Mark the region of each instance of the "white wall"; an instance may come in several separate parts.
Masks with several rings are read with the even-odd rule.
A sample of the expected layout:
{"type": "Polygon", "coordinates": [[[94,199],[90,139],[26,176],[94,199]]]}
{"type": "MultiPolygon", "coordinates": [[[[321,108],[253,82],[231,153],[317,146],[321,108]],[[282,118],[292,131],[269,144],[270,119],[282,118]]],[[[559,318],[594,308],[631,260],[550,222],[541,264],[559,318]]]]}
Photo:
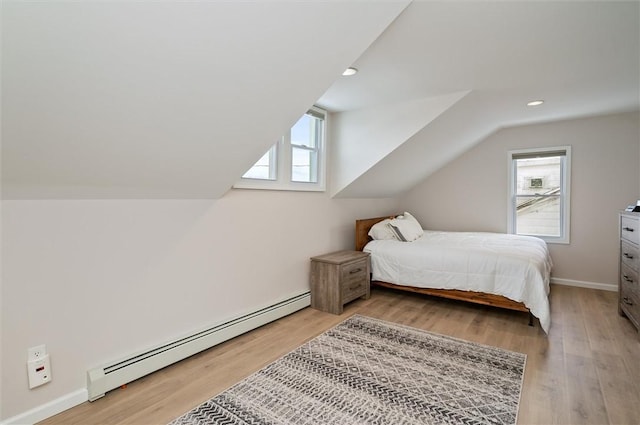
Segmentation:
{"type": "Polygon", "coordinates": [[[554,266],[552,274],[555,278],[615,285],[617,280],[618,239],[617,212],[640,198],[639,155],[640,133],[638,112],[543,124],[523,126],[503,129],[489,136],[481,143],[441,169],[401,198],[402,208],[413,212],[425,227],[433,229],[506,232],[507,228],[507,151],[513,149],[566,145],[572,145],[571,232],[570,245],[549,244],[554,266]]]}
{"type": "MultiPolygon", "coordinates": [[[[331,162],[334,166],[332,196],[349,197],[354,194],[344,194],[345,189],[354,181],[421,130],[466,95],[469,91],[464,91],[428,98],[336,113],[332,114],[331,139],[335,141],[331,162]]],[[[397,176],[389,175],[388,180],[397,176]]]]}
{"type": "Polygon", "coordinates": [[[389,214],[398,210],[395,200],[333,200],[325,193],[312,193],[232,190],[219,200],[90,200],[4,201],[2,209],[3,284],[2,289],[2,418],[11,417],[87,386],[85,372],[90,368],[216,323],[221,320],[308,290],[309,257],[333,250],[353,248],[354,219],[389,214]],[[37,344],[46,344],[52,359],[52,382],[34,390],[27,390],[26,349],[37,344]]]}

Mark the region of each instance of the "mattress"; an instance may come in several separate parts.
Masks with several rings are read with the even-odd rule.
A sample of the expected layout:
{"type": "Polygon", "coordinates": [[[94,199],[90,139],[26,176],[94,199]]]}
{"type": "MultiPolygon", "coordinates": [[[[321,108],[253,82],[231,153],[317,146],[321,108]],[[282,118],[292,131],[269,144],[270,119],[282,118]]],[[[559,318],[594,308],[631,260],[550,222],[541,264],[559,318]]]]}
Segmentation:
{"type": "Polygon", "coordinates": [[[375,240],[368,243],[363,252],[370,252],[372,279],[395,284],[425,288],[453,289],[497,294],[522,303],[538,318],[544,331],[548,332],[550,326],[549,283],[552,262],[546,243],[541,239],[529,236],[481,232],[447,232],[426,230],[420,238],[412,242],[402,242],[395,240],[375,240]]]}

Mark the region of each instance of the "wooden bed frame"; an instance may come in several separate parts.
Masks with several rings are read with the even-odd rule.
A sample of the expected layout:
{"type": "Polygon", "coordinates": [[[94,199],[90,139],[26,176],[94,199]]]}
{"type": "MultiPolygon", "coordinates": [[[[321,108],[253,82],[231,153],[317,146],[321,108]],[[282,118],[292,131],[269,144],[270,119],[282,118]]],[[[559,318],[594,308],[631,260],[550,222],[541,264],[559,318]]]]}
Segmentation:
{"type": "MultiPolygon", "coordinates": [[[[525,305],[521,302],[517,302],[500,295],[479,292],[456,290],[421,288],[399,285],[386,282],[372,280],[371,283],[374,285],[406,291],[457,300],[459,300],[506,309],[520,311],[529,313],[529,325],[533,327],[533,316],[525,305]]],[[[367,234],[373,225],[387,218],[395,218],[392,216],[380,217],[356,220],[355,246],[357,251],[362,251],[365,246],[371,239],[367,234]]]]}

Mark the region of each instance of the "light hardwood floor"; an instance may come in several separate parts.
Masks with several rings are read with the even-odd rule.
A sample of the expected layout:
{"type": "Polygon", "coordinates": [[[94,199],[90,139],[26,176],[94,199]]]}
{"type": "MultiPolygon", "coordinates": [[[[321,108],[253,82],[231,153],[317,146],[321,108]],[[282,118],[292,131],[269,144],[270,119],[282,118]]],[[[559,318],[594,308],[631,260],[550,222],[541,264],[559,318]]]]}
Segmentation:
{"type": "Polygon", "coordinates": [[[553,285],[551,295],[552,327],[547,337],[538,325],[529,328],[527,314],[375,288],[369,301],[360,299],[347,305],[342,315],[337,316],[308,308],[208,350],[109,393],[93,403],[85,403],[41,423],[46,425],[97,424],[164,424],[208,399],[250,374],[350,316],[357,313],[464,339],[524,353],[528,355],[518,420],[518,424],[640,424],[640,337],[631,324],[617,313],[617,293],[553,285]]]}

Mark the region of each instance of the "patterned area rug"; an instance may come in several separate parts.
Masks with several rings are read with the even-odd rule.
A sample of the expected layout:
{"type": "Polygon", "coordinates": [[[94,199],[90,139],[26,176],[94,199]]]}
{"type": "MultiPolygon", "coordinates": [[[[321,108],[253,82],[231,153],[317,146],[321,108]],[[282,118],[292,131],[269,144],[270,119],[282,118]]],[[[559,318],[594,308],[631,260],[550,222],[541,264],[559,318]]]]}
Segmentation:
{"type": "Polygon", "coordinates": [[[240,424],[346,424],[515,424],[516,420],[525,365],[526,355],[477,344],[363,316],[353,316],[177,419],[169,425],[240,424]]]}

